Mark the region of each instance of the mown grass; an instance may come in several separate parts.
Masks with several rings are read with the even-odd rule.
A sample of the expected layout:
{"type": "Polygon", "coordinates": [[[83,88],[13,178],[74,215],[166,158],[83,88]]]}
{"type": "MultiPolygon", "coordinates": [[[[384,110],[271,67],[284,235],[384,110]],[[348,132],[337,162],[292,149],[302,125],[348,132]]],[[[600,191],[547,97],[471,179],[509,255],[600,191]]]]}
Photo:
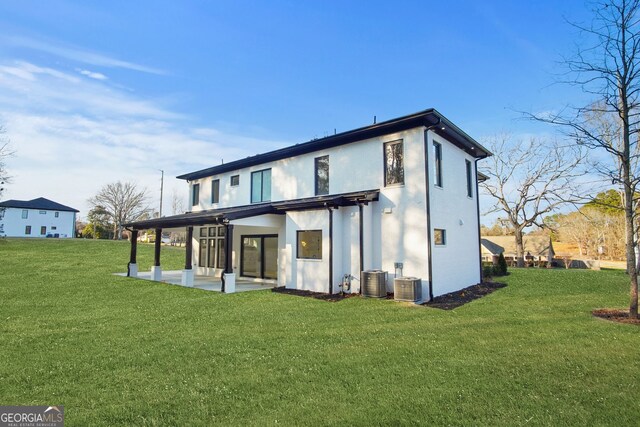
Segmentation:
{"type": "MultiPolygon", "coordinates": [[[[370,299],[352,298],[336,303],[262,291],[227,295],[114,276],[113,272],[126,270],[129,245],[125,242],[8,239],[0,243],[0,405],[64,404],[67,425],[363,425],[429,424],[449,425],[637,425],[640,412],[638,385],[640,378],[640,330],[635,326],[612,323],[590,317],[590,310],[599,307],[624,307],[627,302],[627,281],[622,271],[516,270],[502,280],[510,286],[451,312],[370,299]]],[[[181,250],[163,247],[163,267],[180,268],[184,258],[181,250]]],[[[152,246],[139,248],[139,263],[143,269],[151,265],[152,246]]]]}

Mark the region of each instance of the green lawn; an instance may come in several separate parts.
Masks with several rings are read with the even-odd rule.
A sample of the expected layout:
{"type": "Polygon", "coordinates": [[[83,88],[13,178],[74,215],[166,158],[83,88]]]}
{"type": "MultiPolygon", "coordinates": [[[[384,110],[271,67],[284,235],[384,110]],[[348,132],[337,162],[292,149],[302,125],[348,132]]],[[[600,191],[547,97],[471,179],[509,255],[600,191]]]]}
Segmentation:
{"type": "MultiPolygon", "coordinates": [[[[262,291],[227,295],[114,276],[110,273],[126,270],[129,246],[125,241],[0,240],[0,405],[65,405],[67,425],[322,425],[420,424],[453,425],[637,425],[640,414],[640,328],[591,318],[590,311],[598,307],[624,307],[627,302],[627,280],[621,271],[520,270],[503,279],[510,286],[456,310],[446,311],[371,299],[353,298],[334,303],[262,291]]],[[[163,267],[181,268],[184,253],[179,249],[163,248],[163,267]]],[[[151,265],[153,246],[139,247],[139,263],[144,270],[151,265]]]]}

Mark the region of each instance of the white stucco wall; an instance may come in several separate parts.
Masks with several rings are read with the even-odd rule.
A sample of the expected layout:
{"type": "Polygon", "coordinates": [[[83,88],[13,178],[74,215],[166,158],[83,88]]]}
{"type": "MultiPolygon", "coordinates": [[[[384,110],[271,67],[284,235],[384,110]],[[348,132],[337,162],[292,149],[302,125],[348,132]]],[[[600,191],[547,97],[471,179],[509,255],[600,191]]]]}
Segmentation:
{"type": "Polygon", "coordinates": [[[430,132],[428,134],[430,183],[431,219],[432,235],[434,229],[446,229],[446,245],[440,246],[432,245],[433,292],[435,296],[461,289],[476,284],[480,281],[480,271],[477,206],[475,182],[476,177],[474,158],[447,141],[430,132]],[[442,145],[442,188],[435,186],[435,167],[432,147],[434,140],[442,145]],[[472,162],[473,184],[473,197],[467,197],[466,167],[465,160],[472,162]]]}
{"type": "Polygon", "coordinates": [[[49,233],[53,234],[58,233],[60,238],[73,238],[75,235],[75,213],[67,211],[40,210],[32,209],[25,209],[28,212],[26,220],[22,218],[23,208],[6,208],[3,216],[0,222],[3,226],[3,234],[10,237],[44,238],[49,233]],[[31,226],[31,235],[25,234],[26,226],[31,226]],[[41,227],[46,227],[46,233],[41,235],[41,227]],[[54,215],[58,211],[58,218],[54,215]]]}

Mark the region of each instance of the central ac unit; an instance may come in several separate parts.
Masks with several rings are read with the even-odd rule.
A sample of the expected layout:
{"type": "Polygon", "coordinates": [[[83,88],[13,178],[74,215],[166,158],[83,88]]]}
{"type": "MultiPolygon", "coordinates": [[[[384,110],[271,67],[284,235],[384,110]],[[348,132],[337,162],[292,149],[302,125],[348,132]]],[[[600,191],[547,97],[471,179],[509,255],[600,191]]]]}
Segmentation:
{"type": "Polygon", "coordinates": [[[421,279],[413,277],[402,277],[394,279],[394,299],[398,301],[418,302],[422,300],[422,288],[421,279]]]}
{"type": "Polygon", "coordinates": [[[361,272],[361,292],[364,297],[385,298],[387,294],[386,289],[386,280],[387,272],[379,270],[370,270],[361,272]]]}

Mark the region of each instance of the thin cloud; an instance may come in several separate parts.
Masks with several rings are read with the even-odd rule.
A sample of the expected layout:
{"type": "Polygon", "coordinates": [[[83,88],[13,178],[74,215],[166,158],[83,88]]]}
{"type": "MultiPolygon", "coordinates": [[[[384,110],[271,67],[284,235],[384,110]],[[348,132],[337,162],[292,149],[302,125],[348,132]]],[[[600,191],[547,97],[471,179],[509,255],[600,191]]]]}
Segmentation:
{"type": "Polygon", "coordinates": [[[98,53],[67,45],[48,43],[33,39],[19,36],[11,36],[0,39],[12,46],[36,50],[67,59],[92,65],[113,68],[122,68],[147,73],[161,75],[167,74],[165,71],[158,69],[126,61],[111,57],[98,53]]]}
{"type": "Polygon", "coordinates": [[[83,75],[96,80],[108,80],[107,76],[101,73],[97,72],[93,72],[88,70],[82,69],[76,69],[76,71],[83,75]]]}

